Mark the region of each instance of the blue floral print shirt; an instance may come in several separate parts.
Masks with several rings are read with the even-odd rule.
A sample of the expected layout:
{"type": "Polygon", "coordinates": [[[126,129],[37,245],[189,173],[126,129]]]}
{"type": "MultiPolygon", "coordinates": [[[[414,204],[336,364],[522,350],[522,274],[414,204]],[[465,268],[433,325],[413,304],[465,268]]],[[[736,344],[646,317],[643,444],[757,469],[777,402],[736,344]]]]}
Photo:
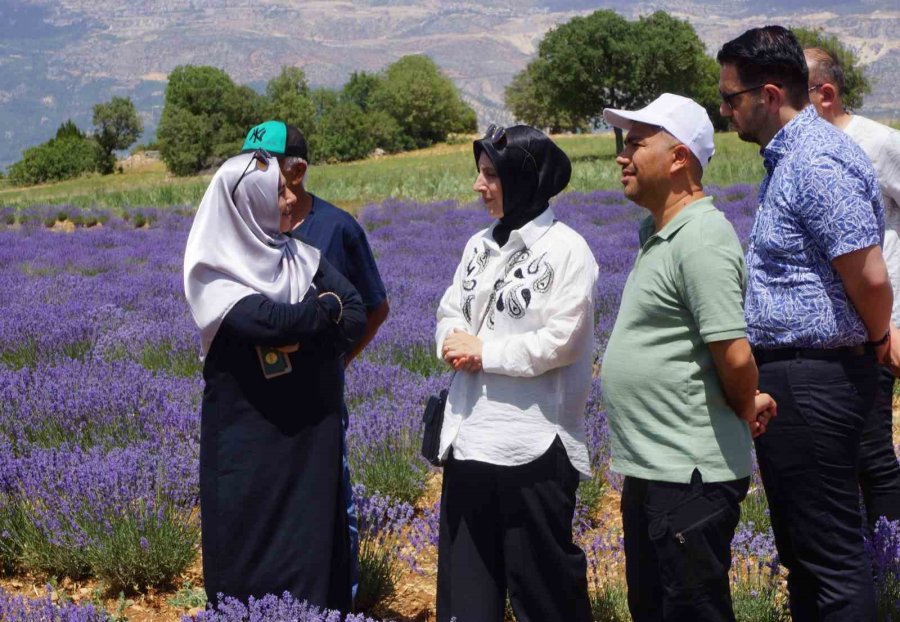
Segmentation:
{"type": "Polygon", "coordinates": [[[866,328],[846,294],[840,276],[830,262],[838,256],[882,243],[884,228],[883,205],[875,173],[867,156],[848,136],[818,116],[811,104],[784,126],[761,152],[767,173],[760,187],[756,218],[751,232],[747,254],[748,284],[745,305],[748,339],[753,346],[767,348],[789,347],[830,348],[864,343],[868,337],[866,328]]]}

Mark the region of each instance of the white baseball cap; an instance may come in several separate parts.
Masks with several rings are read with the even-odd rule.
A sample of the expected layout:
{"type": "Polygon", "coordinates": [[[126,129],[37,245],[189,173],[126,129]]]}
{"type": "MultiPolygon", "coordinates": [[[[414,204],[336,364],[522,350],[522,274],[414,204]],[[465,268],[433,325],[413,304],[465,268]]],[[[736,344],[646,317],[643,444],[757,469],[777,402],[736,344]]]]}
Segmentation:
{"type": "Polygon", "coordinates": [[[693,100],[682,96],[669,93],[664,93],[645,107],[635,111],[620,110],[607,108],[603,110],[603,119],[608,125],[630,131],[634,121],[663,128],[688,147],[697,158],[704,170],[715,151],[713,136],[713,125],[705,109],[693,100]]]}

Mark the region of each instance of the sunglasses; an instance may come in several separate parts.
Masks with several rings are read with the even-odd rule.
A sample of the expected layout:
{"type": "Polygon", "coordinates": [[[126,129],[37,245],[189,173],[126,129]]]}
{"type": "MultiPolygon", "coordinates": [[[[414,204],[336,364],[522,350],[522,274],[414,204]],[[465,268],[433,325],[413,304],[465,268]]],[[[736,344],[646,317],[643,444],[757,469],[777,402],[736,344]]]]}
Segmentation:
{"type": "MultiPolygon", "coordinates": [[[[506,128],[495,124],[491,124],[486,131],[484,138],[490,141],[493,145],[499,149],[506,149],[507,132],[506,128]]],[[[517,148],[524,152],[525,158],[522,164],[522,169],[525,170],[526,166],[529,162],[536,172],[538,167],[535,159],[531,153],[526,149],[522,147],[515,146],[512,148],[517,148]]]]}
{"type": "Polygon", "coordinates": [[[783,88],[783,84],[778,83],[764,83],[759,85],[731,93],[725,93],[720,90],[719,94],[723,102],[729,109],[734,110],[733,99],[739,95],[757,90],[763,88],[768,84],[772,84],[779,88],[783,88]]]}
{"type": "Polygon", "coordinates": [[[489,139],[494,146],[503,147],[500,143],[505,143],[506,135],[506,128],[492,123],[487,129],[486,133],[484,138],[489,139]]]}
{"type": "Polygon", "coordinates": [[[248,173],[251,165],[255,162],[262,166],[264,170],[269,165],[269,159],[273,158],[264,148],[258,148],[251,154],[252,156],[238,180],[235,184],[231,192],[231,199],[233,204],[235,201],[235,193],[238,186],[242,180],[248,173]]]}

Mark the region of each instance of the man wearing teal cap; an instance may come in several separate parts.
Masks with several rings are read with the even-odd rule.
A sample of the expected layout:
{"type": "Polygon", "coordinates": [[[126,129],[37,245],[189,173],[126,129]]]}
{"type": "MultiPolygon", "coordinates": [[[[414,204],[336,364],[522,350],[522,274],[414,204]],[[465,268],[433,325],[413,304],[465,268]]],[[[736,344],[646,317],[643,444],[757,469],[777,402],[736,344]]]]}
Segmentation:
{"type": "MultiPolygon", "coordinates": [[[[291,233],[321,250],[327,260],[351,282],[360,294],[366,307],[367,321],[364,335],[346,357],[345,366],[371,341],[388,315],[389,309],[386,292],[364,230],[351,214],[306,191],[304,181],[308,166],[308,145],[302,133],[295,127],[280,121],[268,121],[254,127],[248,132],[243,148],[245,152],[261,149],[277,157],[288,187],[298,197],[291,213],[291,233]]],[[[356,517],[350,485],[345,443],[344,452],[344,484],[350,530],[354,597],[358,581],[358,537],[356,517]]],[[[348,411],[344,406],[344,427],[348,422],[348,411]]]]}

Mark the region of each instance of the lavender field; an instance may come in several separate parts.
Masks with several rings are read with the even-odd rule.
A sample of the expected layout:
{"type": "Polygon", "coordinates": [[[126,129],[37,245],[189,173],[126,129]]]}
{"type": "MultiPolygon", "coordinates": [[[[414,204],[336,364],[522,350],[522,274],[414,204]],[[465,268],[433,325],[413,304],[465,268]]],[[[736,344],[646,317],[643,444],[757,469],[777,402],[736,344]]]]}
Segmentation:
{"type": "MultiPolygon", "coordinates": [[[[124,218],[97,211],[35,206],[24,210],[0,209],[0,573],[15,578],[95,580],[106,594],[175,593],[199,554],[198,484],[199,408],[202,386],[198,336],[182,294],[182,256],[192,216],[177,209],[147,209],[124,218]]],[[[193,618],[212,622],[288,620],[311,621],[425,620],[433,601],[416,611],[403,605],[404,581],[433,582],[437,530],[436,472],[417,456],[422,400],[448,383],[448,369],[434,357],[433,334],[436,304],[450,280],[467,237],[490,222],[476,204],[388,202],[363,209],[360,219],[368,231],[390,296],[391,316],[373,343],[347,373],[347,400],[351,416],[348,445],[362,521],[362,580],[358,602],[362,613],[348,616],[314,610],[279,594],[246,605],[229,600],[193,618]]],[[[607,431],[597,379],[586,416],[595,479],[582,484],[575,526],[579,543],[587,553],[595,621],[626,621],[621,538],[614,511],[618,480],[607,471],[607,431]]],[[[613,324],[621,290],[636,251],[639,209],[627,203],[618,192],[566,193],[554,204],[555,213],[587,239],[600,266],[596,306],[597,363],[613,324]]],[[[734,548],[734,596],[738,619],[745,622],[790,620],[763,496],[756,482],[747,498],[734,548]]],[[[32,597],[0,590],[0,619],[14,621],[111,621],[123,618],[101,606],[102,599],[66,602],[50,592],[32,597]]],[[[868,541],[876,569],[883,620],[890,620],[900,596],[900,534],[886,523],[868,541]]],[[[710,190],[743,239],[747,238],[756,204],[754,188],[743,185],[710,190]]]]}

